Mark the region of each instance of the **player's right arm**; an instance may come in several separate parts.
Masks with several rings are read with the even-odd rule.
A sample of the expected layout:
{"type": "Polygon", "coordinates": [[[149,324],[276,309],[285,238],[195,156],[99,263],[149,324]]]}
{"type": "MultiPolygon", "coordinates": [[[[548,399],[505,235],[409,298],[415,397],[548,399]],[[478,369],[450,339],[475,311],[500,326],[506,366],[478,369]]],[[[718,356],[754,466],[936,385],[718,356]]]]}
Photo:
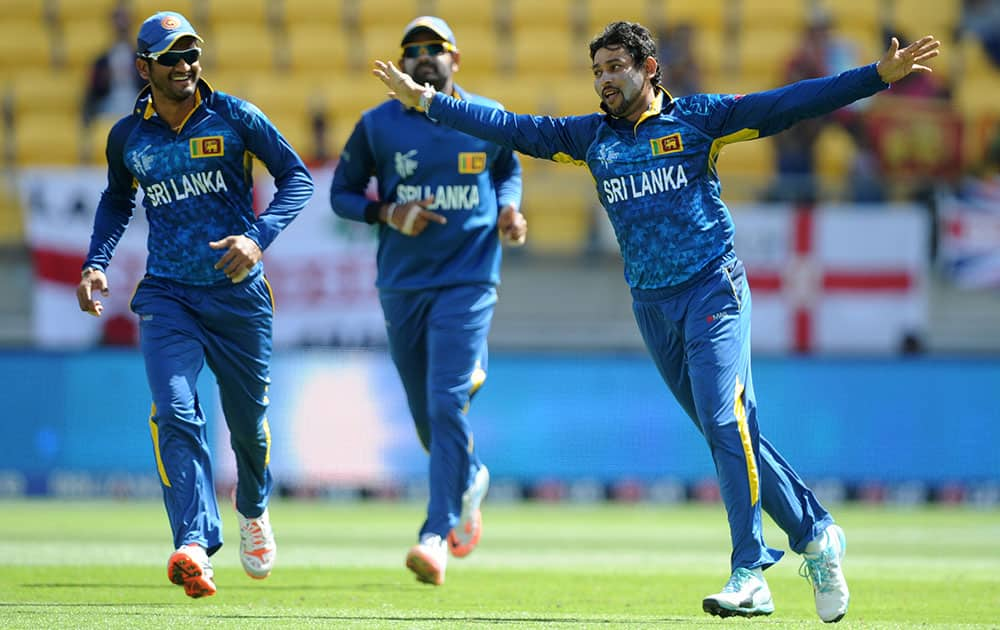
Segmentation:
{"type": "Polygon", "coordinates": [[[125,140],[134,127],[132,118],[125,118],[114,126],[109,133],[106,148],[106,156],[108,164],[108,184],[101,196],[95,215],[89,250],[82,269],[81,280],[77,289],[78,302],[81,310],[99,316],[103,307],[92,295],[95,291],[107,296],[108,286],[105,271],[123,234],[132,217],[135,203],[135,196],[138,185],[131,172],[126,168],[123,157],[125,140]]]}
{"type": "Polygon", "coordinates": [[[363,116],[357,124],[347,142],[334,172],[330,195],[331,206],[336,214],[346,219],[374,224],[379,223],[408,236],[417,236],[431,223],[445,224],[447,219],[443,216],[426,208],[433,203],[433,197],[426,199],[397,204],[390,199],[371,201],[364,193],[376,168],[375,158],[366,133],[366,120],[363,116]]]}
{"type": "Polygon", "coordinates": [[[534,157],[559,161],[584,162],[587,151],[603,118],[600,114],[566,117],[520,115],[454,98],[417,85],[411,77],[389,62],[376,61],[373,73],[391,90],[391,94],[405,105],[424,109],[431,119],[468,134],[534,157]]]}

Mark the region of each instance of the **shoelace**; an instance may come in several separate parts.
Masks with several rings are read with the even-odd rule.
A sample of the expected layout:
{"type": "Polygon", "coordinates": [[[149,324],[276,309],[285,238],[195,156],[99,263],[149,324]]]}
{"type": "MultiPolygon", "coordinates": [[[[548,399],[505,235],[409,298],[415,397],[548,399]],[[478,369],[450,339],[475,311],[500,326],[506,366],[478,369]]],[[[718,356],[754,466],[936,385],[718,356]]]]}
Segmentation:
{"type": "Polygon", "coordinates": [[[249,532],[251,541],[254,547],[263,547],[266,543],[266,539],[259,523],[257,519],[248,519],[248,521],[245,530],[249,532]]]}
{"type": "Polygon", "coordinates": [[[834,569],[834,550],[829,547],[815,557],[803,556],[803,561],[799,569],[799,575],[811,582],[817,592],[828,592],[832,590],[833,586],[831,576],[834,569]]]}
{"type": "Polygon", "coordinates": [[[737,569],[731,576],[724,588],[722,592],[740,592],[750,578],[754,577],[753,573],[744,569],[737,569]]]}

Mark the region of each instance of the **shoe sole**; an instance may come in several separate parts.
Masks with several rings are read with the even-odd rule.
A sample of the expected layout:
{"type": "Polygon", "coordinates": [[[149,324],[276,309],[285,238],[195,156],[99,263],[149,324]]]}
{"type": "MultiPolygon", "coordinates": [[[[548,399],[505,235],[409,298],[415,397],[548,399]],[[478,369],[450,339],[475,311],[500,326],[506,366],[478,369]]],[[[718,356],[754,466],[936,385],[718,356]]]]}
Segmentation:
{"type": "MultiPolygon", "coordinates": [[[[471,500],[466,504],[466,498],[463,494],[463,516],[470,510],[474,510],[469,518],[460,520],[459,525],[449,533],[447,539],[450,553],[456,557],[464,557],[470,554],[476,547],[480,540],[482,532],[482,515],[479,507],[488,493],[490,479],[488,469],[483,467],[485,481],[483,489],[473,509],[471,500]],[[460,529],[464,529],[463,533],[469,536],[468,540],[464,543],[456,532],[460,529]]],[[[477,471],[477,479],[479,474],[477,471]]]]}
{"type": "Polygon", "coordinates": [[[482,531],[482,518],[481,511],[477,509],[473,515],[465,524],[464,533],[470,535],[468,542],[464,543],[460,540],[456,531],[458,527],[449,532],[448,539],[449,549],[452,555],[456,557],[464,557],[471,553],[477,546],[481,537],[482,531]]]}
{"type": "Polygon", "coordinates": [[[440,585],[444,583],[444,577],[439,567],[418,548],[416,546],[407,554],[406,563],[407,568],[415,574],[418,581],[429,584],[436,585],[440,585]]]}
{"type": "Polygon", "coordinates": [[[705,599],[703,602],[703,611],[712,615],[723,618],[727,618],[735,616],[745,617],[766,616],[772,614],[774,610],[773,606],[769,608],[762,608],[762,607],[743,609],[732,609],[724,607],[721,603],[713,599],[705,599]]]}
{"type": "Polygon", "coordinates": [[[189,597],[196,598],[216,595],[217,589],[212,580],[204,575],[201,565],[185,552],[174,552],[168,562],[168,577],[172,583],[184,587],[185,592],[189,597]]]}

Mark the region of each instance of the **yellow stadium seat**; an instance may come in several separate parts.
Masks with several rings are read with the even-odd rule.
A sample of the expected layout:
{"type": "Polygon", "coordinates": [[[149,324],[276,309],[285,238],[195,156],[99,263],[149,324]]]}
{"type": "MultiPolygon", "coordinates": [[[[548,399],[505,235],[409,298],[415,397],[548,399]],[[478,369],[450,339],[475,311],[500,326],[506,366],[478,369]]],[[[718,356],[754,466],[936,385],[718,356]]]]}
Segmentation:
{"type": "Polygon", "coordinates": [[[462,28],[460,32],[456,30],[456,39],[460,53],[460,74],[456,75],[456,80],[462,83],[469,77],[500,72],[501,68],[499,51],[506,48],[500,46],[496,31],[493,27],[476,24],[471,24],[462,28]]]}
{"type": "Polygon", "coordinates": [[[925,35],[933,35],[945,43],[951,43],[953,33],[959,22],[961,10],[960,2],[956,0],[942,0],[931,2],[924,0],[894,0],[893,23],[899,30],[899,34],[903,36],[909,41],[915,40],[925,35]]]}
{"type": "Polygon", "coordinates": [[[646,0],[587,0],[587,36],[588,40],[601,32],[607,24],[616,21],[627,21],[640,22],[647,26],[653,26],[649,23],[650,13],[648,9],[650,3],[646,0]]]}
{"type": "Polygon", "coordinates": [[[983,116],[1000,116],[1000,103],[996,97],[1000,92],[1000,69],[994,66],[985,54],[979,41],[970,36],[961,41],[959,53],[962,59],[962,72],[958,76],[954,96],[955,103],[962,115],[973,121],[983,116]]]}
{"type": "Polygon", "coordinates": [[[110,130],[121,117],[117,116],[103,115],[94,118],[88,127],[84,129],[82,141],[84,145],[81,149],[82,159],[94,165],[105,167],[107,165],[106,154],[107,141],[110,130]]]}
{"type": "Polygon", "coordinates": [[[772,30],[786,29],[799,34],[805,27],[809,16],[809,9],[808,0],[739,0],[740,8],[740,23],[742,28],[765,26],[772,30]]]}
{"type": "MultiPolygon", "coordinates": [[[[60,58],[66,67],[75,68],[88,71],[97,57],[106,52],[113,43],[114,36],[110,21],[105,17],[99,17],[79,18],[63,23],[61,30],[61,36],[56,39],[60,58]]],[[[130,40],[130,44],[134,47],[134,40],[130,40]]]]}
{"type": "Polygon", "coordinates": [[[24,214],[22,210],[15,179],[8,173],[1,173],[0,178],[0,244],[7,245],[13,245],[23,243],[25,239],[24,224],[24,214]]]}
{"type": "Polygon", "coordinates": [[[394,25],[375,24],[362,27],[363,55],[366,70],[370,68],[371,61],[375,59],[387,59],[395,61],[399,59],[401,52],[402,27],[394,25]]]}
{"type": "Polygon", "coordinates": [[[319,21],[315,23],[288,23],[285,35],[278,45],[279,57],[284,55],[288,63],[288,67],[293,73],[312,72],[341,72],[351,67],[353,59],[353,52],[343,32],[335,22],[319,21]]]}
{"type": "Polygon", "coordinates": [[[339,28],[344,27],[343,4],[342,0],[284,0],[279,3],[281,9],[280,13],[283,22],[286,26],[310,24],[315,25],[321,25],[339,28]]]}
{"type": "Polygon", "coordinates": [[[710,29],[720,31],[724,29],[726,18],[726,11],[730,4],[729,0],[668,0],[663,4],[662,17],[668,27],[683,23],[688,23],[700,30],[706,30],[710,29]]]}
{"type": "MultiPolygon", "coordinates": [[[[497,22],[495,8],[495,4],[491,2],[476,2],[468,0],[433,0],[428,12],[445,20],[453,30],[460,48],[465,38],[464,30],[468,27],[472,26],[480,28],[495,28],[497,22]]],[[[402,28],[408,20],[405,20],[400,26],[402,28]]]]}
{"type": "MultiPolygon", "coordinates": [[[[269,26],[273,23],[271,5],[275,4],[266,0],[201,0],[205,3],[201,6],[201,17],[208,22],[203,26],[193,22],[194,27],[199,31],[203,28],[210,33],[220,26],[227,26],[235,24],[250,24],[264,26],[269,26]]],[[[187,16],[190,20],[194,20],[196,16],[187,16]]]]}
{"type": "Polygon", "coordinates": [[[381,103],[387,99],[385,87],[367,71],[353,73],[346,73],[337,77],[336,85],[331,85],[326,94],[326,113],[335,120],[345,117],[350,120],[357,120],[363,111],[371,108],[381,103]],[[347,90],[339,86],[350,86],[347,90]]]}
{"type": "Polygon", "coordinates": [[[721,150],[717,164],[723,180],[726,181],[729,176],[751,176],[760,179],[762,184],[767,182],[774,170],[775,150],[773,137],[727,144],[721,150]]]}
{"type": "Polygon", "coordinates": [[[52,66],[52,42],[49,31],[40,20],[17,20],[9,19],[5,16],[0,22],[0,84],[11,74],[31,69],[43,72],[52,66]]]}
{"type": "Polygon", "coordinates": [[[513,70],[518,75],[537,75],[568,74],[574,71],[582,71],[590,66],[589,59],[589,52],[584,42],[578,40],[569,29],[563,27],[533,26],[519,26],[513,34],[513,70]]]}
{"type": "Polygon", "coordinates": [[[265,25],[245,23],[220,26],[213,31],[210,40],[207,36],[204,48],[203,70],[221,69],[226,70],[241,70],[251,72],[272,72],[275,67],[275,39],[271,31],[265,25]]]}
{"type": "Polygon", "coordinates": [[[149,17],[161,11],[168,10],[178,12],[185,16],[192,24],[202,37],[207,37],[208,25],[199,23],[202,16],[200,11],[195,10],[195,0],[171,0],[167,2],[160,0],[131,0],[131,11],[134,24],[133,32],[137,35],[142,22],[149,17]]]}
{"type": "Polygon", "coordinates": [[[52,72],[26,73],[17,75],[12,84],[12,110],[15,117],[32,112],[59,114],[79,120],[84,85],[77,74],[53,71],[52,72]]]}
{"type": "Polygon", "coordinates": [[[798,29],[788,29],[780,27],[769,28],[763,25],[752,27],[746,27],[741,30],[738,44],[740,73],[746,77],[753,77],[764,84],[771,87],[784,83],[783,79],[787,62],[795,51],[802,37],[802,31],[798,29]]]}
{"type": "Polygon", "coordinates": [[[515,29],[540,25],[545,25],[552,28],[561,28],[571,30],[577,25],[582,23],[585,11],[585,7],[581,3],[574,0],[546,0],[541,2],[537,0],[509,0],[501,5],[509,18],[511,26],[515,29]]]}
{"type": "Polygon", "coordinates": [[[889,16],[883,15],[884,9],[884,3],[870,0],[823,0],[818,6],[829,15],[832,21],[832,26],[835,33],[850,34],[855,38],[862,38],[873,37],[878,39],[882,22],[889,16]]]}
{"type": "Polygon", "coordinates": [[[371,26],[378,25],[395,28],[397,32],[397,38],[401,40],[403,28],[409,21],[421,14],[422,4],[419,0],[358,0],[356,4],[357,8],[357,25],[363,29],[371,26]]]}
{"type": "Polygon", "coordinates": [[[52,12],[57,21],[64,26],[79,20],[88,21],[99,17],[110,25],[113,10],[118,4],[120,0],[51,0],[52,12]]]}
{"type": "Polygon", "coordinates": [[[315,81],[308,75],[295,75],[261,74],[252,78],[249,82],[248,98],[270,118],[274,120],[288,116],[306,117],[312,109],[324,109],[325,92],[323,83],[315,81]]]}
{"type": "Polygon", "coordinates": [[[315,149],[310,118],[302,112],[282,111],[271,117],[269,113],[268,117],[303,160],[310,161],[315,154],[315,149]]]}
{"type": "Polygon", "coordinates": [[[549,93],[551,82],[537,76],[512,78],[494,75],[480,75],[465,81],[460,81],[460,85],[472,92],[485,96],[501,103],[507,111],[522,114],[531,114],[554,113],[551,111],[544,111],[544,98],[549,93]]]}
{"type": "Polygon", "coordinates": [[[46,165],[63,165],[79,163],[81,156],[81,128],[78,117],[55,113],[38,113],[26,112],[15,120],[14,141],[14,163],[19,166],[46,165]]]}
{"type": "Polygon", "coordinates": [[[0,0],[0,15],[2,15],[4,20],[25,21],[35,21],[40,24],[48,17],[49,13],[47,0],[0,0]]]}
{"type": "MultiPolygon", "coordinates": [[[[524,188],[522,207],[529,224],[528,248],[533,252],[547,254],[577,254],[583,251],[587,244],[587,238],[594,220],[596,201],[593,179],[588,168],[545,161],[539,161],[523,174],[524,188]]],[[[523,157],[522,162],[529,162],[533,158],[523,157]]]]}
{"type": "Polygon", "coordinates": [[[820,134],[814,149],[817,173],[824,180],[832,184],[840,184],[848,174],[857,152],[857,148],[854,141],[844,128],[838,125],[827,125],[820,134]]]}

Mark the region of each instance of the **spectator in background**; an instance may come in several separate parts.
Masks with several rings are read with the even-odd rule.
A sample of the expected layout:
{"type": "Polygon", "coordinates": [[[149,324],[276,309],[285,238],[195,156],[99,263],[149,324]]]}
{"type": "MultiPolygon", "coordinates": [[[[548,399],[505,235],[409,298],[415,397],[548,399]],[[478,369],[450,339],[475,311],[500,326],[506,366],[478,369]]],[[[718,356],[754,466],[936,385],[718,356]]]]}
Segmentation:
{"type": "Polygon", "coordinates": [[[670,85],[670,93],[675,96],[684,96],[701,92],[701,74],[700,65],[696,57],[694,49],[694,41],[697,35],[694,25],[687,23],[679,23],[671,27],[661,30],[658,37],[661,53],[665,79],[670,85]]]}
{"type": "MultiPolygon", "coordinates": [[[[391,99],[362,114],[343,151],[331,187],[331,207],[341,218],[378,225],[377,286],[385,320],[390,353],[403,385],[420,442],[429,455],[429,502],[417,543],[407,552],[406,565],[422,583],[443,584],[449,552],[461,558],[476,548],[482,528],[480,504],[489,487],[489,472],[479,458],[468,416],[471,399],[487,379],[488,339],[500,278],[501,244],[521,245],[528,227],[521,213],[521,166],[513,151],[434,123],[415,109],[391,99]],[[372,176],[377,179],[379,201],[371,201],[364,193],[372,176]]],[[[464,91],[453,81],[461,57],[453,32],[441,18],[422,15],[403,28],[399,64],[421,82],[452,96],[493,109],[500,107],[495,101],[464,91]]]]}
{"type": "Polygon", "coordinates": [[[992,61],[994,65],[1000,68],[1000,0],[963,0],[962,9],[958,35],[971,34],[979,40],[988,58],[992,61]]]}
{"type": "Polygon", "coordinates": [[[145,82],[137,71],[135,61],[136,51],[131,39],[131,15],[126,5],[122,3],[113,10],[111,16],[115,39],[111,46],[93,62],[85,91],[82,112],[84,125],[89,125],[95,117],[102,115],[112,115],[115,119],[128,113],[135,102],[137,94],[145,86],[145,82]]]}
{"type": "MultiPolygon", "coordinates": [[[[766,195],[769,200],[799,203],[815,203],[818,193],[818,184],[816,180],[816,146],[823,129],[832,122],[848,125],[854,116],[846,107],[843,111],[801,121],[775,136],[776,154],[776,178],[766,195]]],[[[834,36],[832,19],[827,12],[819,10],[811,14],[799,46],[788,60],[783,77],[785,84],[836,74],[854,66],[856,55],[852,44],[834,36]]]]}

